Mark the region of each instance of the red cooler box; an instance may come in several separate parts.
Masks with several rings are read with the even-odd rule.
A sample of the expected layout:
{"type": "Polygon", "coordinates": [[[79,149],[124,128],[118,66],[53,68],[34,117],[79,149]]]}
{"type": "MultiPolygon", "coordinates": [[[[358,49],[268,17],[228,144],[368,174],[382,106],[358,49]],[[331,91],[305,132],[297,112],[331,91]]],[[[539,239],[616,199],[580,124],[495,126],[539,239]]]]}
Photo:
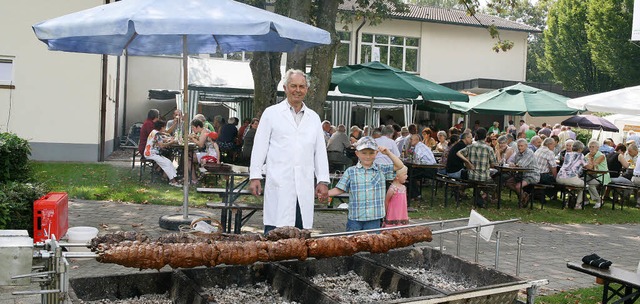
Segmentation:
{"type": "Polygon", "coordinates": [[[33,239],[34,243],[43,241],[49,238],[49,235],[54,234],[57,240],[58,240],[66,234],[68,227],[68,195],[64,192],[50,192],[34,202],[33,212],[34,226],[34,234],[33,239]]]}

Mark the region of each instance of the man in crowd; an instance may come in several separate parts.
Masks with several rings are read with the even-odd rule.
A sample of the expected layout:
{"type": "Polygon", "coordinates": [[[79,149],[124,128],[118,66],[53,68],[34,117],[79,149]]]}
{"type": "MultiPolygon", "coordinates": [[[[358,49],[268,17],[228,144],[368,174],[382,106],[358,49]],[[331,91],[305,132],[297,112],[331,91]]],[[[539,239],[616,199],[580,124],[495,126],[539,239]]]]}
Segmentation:
{"type": "Polygon", "coordinates": [[[628,135],[625,142],[627,143],[631,141],[635,142],[636,144],[640,144],[640,136],[639,136],[634,132],[636,131],[630,130],[628,133],[628,135]]]}
{"type": "Polygon", "coordinates": [[[330,130],[331,128],[331,124],[328,120],[324,120],[322,123],[322,129],[324,134],[325,142],[327,144],[331,136],[330,130]]]}
{"type": "Polygon", "coordinates": [[[555,178],[557,174],[557,164],[556,164],[554,151],[556,144],[555,140],[552,138],[546,138],[542,144],[543,146],[536,150],[534,154],[535,162],[535,166],[534,168],[540,176],[540,183],[550,185],[555,183],[555,178]]]}
{"type": "Polygon", "coordinates": [[[528,148],[532,150],[532,152],[536,152],[537,149],[539,149],[543,142],[540,136],[536,135],[532,137],[529,144],[528,143],[528,148]]]}
{"type": "Polygon", "coordinates": [[[343,124],[339,124],[336,131],[329,140],[327,147],[328,158],[330,167],[335,168],[341,167],[339,168],[343,170],[353,164],[352,160],[346,156],[345,151],[347,149],[352,145],[346,133],[346,128],[343,124]]]}
{"type": "Polygon", "coordinates": [[[472,143],[473,141],[471,133],[465,132],[460,135],[460,140],[455,144],[451,148],[447,157],[446,172],[448,176],[453,178],[460,179],[462,178],[462,172],[464,168],[464,163],[461,158],[456,153],[472,143]]]}
{"type": "MultiPolygon", "coordinates": [[[[477,182],[486,182],[491,180],[490,171],[491,166],[496,165],[497,161],[495,154],[494,149],[486,143],[486,137],[487,133],[486,129],[481,128],[476,131],[475,142],[458,151],[456,154],[465,164],[468,171],[468,179],[477,182]]],[[[479,207],[483,207],[486,203],[486,199],[489,199],[488,194],[484,194],[485,201],[476,201],[476,203],[479,207]]]]}
{"type": "Polygon", "coordinates": [[[530,125],[528,130],[526,131],[525,132],[526,137],[527,141],[529,141],[537,134],[534,124],[530,125]]]}
{"type": "Polygon", "coordinates": [[[549,127],[546,122],[544,122],[542,123],[542,127],[539,132],[538,130],[538,135],[545,135],[546,137],[550,137],[552,132],[552,131],[549,127]]]}
{"type": "MultiPolygon", "coordinates": [[[[379,147],[382,146],[386,147],[392,154],[399,158],[400,157],[400,153],[397,146],[395,142],[391,137],[392,137],[394,133],[394,129],[391,125],[387,125],[381,129],[381,136],[375,139],[375,141],[379,147]]],[[[392,160],[387,156],[383,153],[377,153],[375,158],[374,163],[379,164],[393,164],[392,160]]]]}
{"type": "Polygon", "coordinates": [[[612,139],[606,138],[603,143],[599,149],[599,151],[606,155],[607,155],[613,152],[615,148],[615,146],[612,139]]]}
{"type": "Polygon", "coordinates": [[[526,124],[524,120],[520,120],[520,126],[518,130],[518,134],[522,132],[526,133],[529,129],[529,125],[526,124]]]}
{"type": "Polygon", "coordinates": [[[263,219],[266,233],[278,227],[293,226],[302,229],[309,229],[313,228],[314,195],[320,200],[326,200],[328,196],[329,173],[326,146],[320,118],[316,112],[306,106],[303,102],[309,87],[309,82],[303,71],[291,69],[286,72],[284,78],[284,88],[286,99],[265,109],[260,119],[260,125],[256,133],[251,158],[249,188],[255,196],[262,194],[262,180],[263,167],[266,171],[263,219]]]}
{"type": "MultiPolygon", "coordinates": [[[[413,134],[410,139],[412,162],[418,164],[425,164],[430,165],[436,163],[435,157],[433,153],[420,139],[419,135],[413,134]]],[[[418,168],[411,169],[410,184],[411,193],[409,193],[409,199],[418,200],[421,198],[421,190],[418,185],[418,180],[422,178],[430,178],[434,177],[436,173],[436,169],[418,168]]]]}
{"type": "Polygon", "coordinates": [[[402,152],[405,152],[405,145],[408,140],[409,140],[410,134],[410,133],[407,127],[402,127],[400,133],[400,135],[395,141],[399,151],[400,151],[402,155],[402,152]]]}
{"type": "Polygon", "coordinates": [[[519,175],[510,178],[504,183],[507,187],[514,190],[519,196],[519,205],[522,209],[528,205],[529,195],[523,189],[528,185],[539,182],[540,176],[535,170],[535,160],[534,153],[528,147],[527,141],[523,139],[518,139],[516,142],[517,146],[517,150],[511,161],[509,162],[509,166],[514,166],[533,170],[527,171],[519,175]]]}

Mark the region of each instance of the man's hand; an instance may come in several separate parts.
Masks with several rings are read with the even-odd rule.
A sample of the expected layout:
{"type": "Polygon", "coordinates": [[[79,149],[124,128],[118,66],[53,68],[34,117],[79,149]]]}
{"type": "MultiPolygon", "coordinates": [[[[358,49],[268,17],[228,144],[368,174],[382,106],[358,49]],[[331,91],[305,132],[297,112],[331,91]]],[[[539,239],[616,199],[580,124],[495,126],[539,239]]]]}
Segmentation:
{"type": "Polygon", "coordinates": [[[318,183],[315,189],[316,195],[316,196],[320,202],[326,202],[328,198],[328,186],[322,183],[318,183]]]}
{"type": "Polygon", "coordinates": [[[465,166],[468,168],[466,169],[473,170],[475,169],[474,165],[470,162],[465,162],[465,166]]]}
{"type": "Polygon", "coordinates": [[[249,188],[252,194],[256,196],[260,196],[262,193],[261,179],[252,179],[250,182],[249,188]]]}

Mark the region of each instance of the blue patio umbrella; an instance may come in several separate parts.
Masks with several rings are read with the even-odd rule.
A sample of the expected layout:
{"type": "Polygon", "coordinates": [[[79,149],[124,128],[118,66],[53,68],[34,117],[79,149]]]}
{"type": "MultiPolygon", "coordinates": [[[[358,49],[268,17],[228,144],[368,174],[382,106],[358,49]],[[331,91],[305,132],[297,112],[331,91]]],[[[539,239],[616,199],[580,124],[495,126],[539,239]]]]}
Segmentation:
{"type": "MultiPolygon", "coordinates": [[[[218,52],[225,53],[243,51],[263,51],[278,52],[299,51],[314,46],[330,43],[330,34],[326,31],[298,21],[248,5],[229,0],[122,0],[44,21],[34,25],[33,29],[37,38],[47,44],[49,50],[96,54],[121,55],[126,51],[128,55],[174,55],[181,54],[183,58],[183,78],[184,92],[183,109],[188,110],[188,58],[188,54],[209,54],[218,52]]],[[[188,183],[184,183],[183,217],[186,221],[188,217],[188,183]]],[[[188,120],[184,119],[184,130],[188,130],[188,120]]],[[[184,156],[185,168],[188,168],[188,158],[184,156]]],[[[184,142],[187,143],[187,132],[184,132],[184,142]]],[[[188,154],[187,145],[183,153],[188,154]]],[[[187,111],[184,116],[189,117],[187,111]]]]}

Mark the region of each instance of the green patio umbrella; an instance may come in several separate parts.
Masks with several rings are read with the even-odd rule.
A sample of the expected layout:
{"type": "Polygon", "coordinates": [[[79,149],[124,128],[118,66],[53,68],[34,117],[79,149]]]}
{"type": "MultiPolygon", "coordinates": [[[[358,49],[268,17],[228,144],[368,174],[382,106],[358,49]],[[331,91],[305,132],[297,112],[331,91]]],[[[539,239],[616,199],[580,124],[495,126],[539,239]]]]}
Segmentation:
{"type": "Polygon", "coordinates": [[[466,104],[451,104],[451,109],[466,113],[470,112],[482,114],[515,115],[523,115],[527,113],[532,116],[557,116],[574,115],[580,111],[567,106],[568,97],[518,83],[518,84],[489,92],[476,96],[470,97],[470,102],[466,104]]]}
{"type": "Polygon", "coordinates": [[[415,99],[421,96],[424,101],[432,100],[453,101],[468,102],[470,97],[454,90],[432,82],[423,78],[389,66],[376,61],[357,65],[350,65],[334,68],[332,74],[330,90],[334,90],[337,87],[340,92],[371,97],[371,108],[373,108],[374,99],[378,97],[401,98],[415,99]]]}

